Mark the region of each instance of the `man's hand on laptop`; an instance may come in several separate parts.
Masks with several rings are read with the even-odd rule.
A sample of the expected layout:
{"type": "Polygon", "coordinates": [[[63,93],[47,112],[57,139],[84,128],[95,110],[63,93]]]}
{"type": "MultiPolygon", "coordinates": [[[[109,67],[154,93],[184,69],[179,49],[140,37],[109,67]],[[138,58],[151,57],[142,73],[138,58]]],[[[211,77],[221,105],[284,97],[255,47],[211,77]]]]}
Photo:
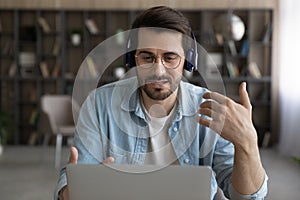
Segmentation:
{"type": "MultiPolygon", "coordinates": [[[[69,159],[68,164],[77,164],[78,158],[78,152],[76,148],[75,147],[71,147],[70,150],[70,155],[69,159]]],[[[71,199],[69,197],[69,193],[67,185],[65,186],[60,190],[59,195],[59,200],[67,200],[71,199]]],[[[112,164],[114,163],[114,159],[113,157],[109,157],[107,158],[101,162],[103,163],[101,164],[112,164]]]]}

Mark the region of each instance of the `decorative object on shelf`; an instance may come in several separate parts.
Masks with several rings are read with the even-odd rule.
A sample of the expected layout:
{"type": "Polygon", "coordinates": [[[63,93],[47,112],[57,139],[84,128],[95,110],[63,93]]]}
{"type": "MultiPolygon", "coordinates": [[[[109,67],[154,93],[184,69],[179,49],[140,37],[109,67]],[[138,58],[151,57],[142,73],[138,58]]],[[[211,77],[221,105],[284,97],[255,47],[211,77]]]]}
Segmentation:
{"type": "Polygon", "coordinates": [[[120,67],[116,67],[114,71],[114,76],[119,79],[123,78],[123,77],[125,74],[125,70],[123,66],[118,66],[120,67]]]}
{"type": "Polygon", "coordinates": [[[241,40],[245,33],[245,27],[244,23],[240,17],[236,15],[232,14],[233,13],[229,11],[228,13],[221,15],[216,19],[215,26],[215,32],[221,34],[224,38],[225,40],[230,41],[230,40],[237,41],[241,40]]]}
{"type": "Polygon", "coordinates": [[[79,46],[81,43],[81,31],[79,30],[75,30],[75,29],[71,31],[71,33],[70,37],[72,45],[77,46],[79,46]]]}
{"type": "Polygon", "coordinates": [[[22,76],[25,77],[32,77],[35,73],[36,58],[36,54],[33,52],[20,52],[19,55],[19,61],[21,69],[20,70],[22,76]]]}
{"type": "Polygon", "coordinates": [[[233,14],[232,11],[228,11],[228,13],[219,16],[216,20],[214,25],[215,33],[219,35],[218,36],[219,38],[221,34],[222,35],[224,39],[224,41],[227,45],[230,51],[233,56],[237,55],[237,51],[234,42],[242,39],[245,33],[245,27],[244,23],[240,17],[236,15],[233,14]]]}
{"type": "Polygon", "coordinates": [[[125,31],[122,29],[118,29],[117,32],[116,39],[116,43],[119,45],[124,45],[125,39],[125,37],[124,39],[125,34],[121,32],[125,31]]]}

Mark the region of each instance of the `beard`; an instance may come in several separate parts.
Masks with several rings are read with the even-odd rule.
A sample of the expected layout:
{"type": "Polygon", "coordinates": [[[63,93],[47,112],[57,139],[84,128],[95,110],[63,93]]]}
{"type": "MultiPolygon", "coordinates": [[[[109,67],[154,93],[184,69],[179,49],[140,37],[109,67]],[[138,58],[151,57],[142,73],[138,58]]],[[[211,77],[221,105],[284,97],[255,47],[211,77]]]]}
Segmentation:
{"type": "Polygon", "coordinates": [[[181,77],[177,77],[174,81],[171,77],[165,75],[163,76],[158,76],[160,77],[153,75],[155,76],[148,77],[143,81],[140,80],[140,84],[142,82],[144,82],[141,86],[140,88],[146,93],[148,97],[154,100],[163,100],[167,99],[170,95],[174,93],[178,87],[181,80],[181,77]],[[158,85],[161,84],[160,86],[156,87],[153,86],[154,82],[156,85],[158,82],[158,85]],[[168,86],[170,87],[165,87],[168,86]]]}

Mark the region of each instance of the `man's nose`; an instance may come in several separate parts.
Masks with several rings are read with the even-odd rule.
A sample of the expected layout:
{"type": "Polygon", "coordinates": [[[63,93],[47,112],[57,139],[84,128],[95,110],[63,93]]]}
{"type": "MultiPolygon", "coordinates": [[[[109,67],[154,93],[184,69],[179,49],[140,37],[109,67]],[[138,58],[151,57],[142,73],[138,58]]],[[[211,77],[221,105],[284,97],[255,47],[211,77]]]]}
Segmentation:
{"type": "Polygon", "coordinates": [[[157,73],[157,75],[165,73],[166,71],[161,59],[162,58],[157,58],[155,61],[154,65],[153,63],[153,69],[156,75],[157,73]]]}

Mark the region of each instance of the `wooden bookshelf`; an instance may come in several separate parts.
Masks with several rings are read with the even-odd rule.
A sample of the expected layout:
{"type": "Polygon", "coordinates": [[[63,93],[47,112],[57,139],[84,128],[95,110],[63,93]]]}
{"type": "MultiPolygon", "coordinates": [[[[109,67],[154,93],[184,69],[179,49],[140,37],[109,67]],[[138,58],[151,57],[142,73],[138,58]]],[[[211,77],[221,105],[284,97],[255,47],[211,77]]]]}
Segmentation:
{"type": "MultiPolygon", "coordinates": [[[[1,22],[0,41],[1,52],[0,57],[0,83],[1,103],[0,110],[11,113],[16,127],[9,140],[10,144],[28,144],[31,134],[39,131],[37,123],[40,112],[40,97],[44,94],[62,94],[71,93],[77,72],[84,59],[95,46],[106,39],[121,30],[128,30],[135,16],[143,9],[155,5],[168,5],[168,1],[153,1],[143,4],[136,0],[129,0],[126,4],[119,1],[101,1],[101,6],[98,1],[75,1],[79,4],[69,1],[30,1],[31,8],[27,1],[10,1],[6,0],[0,2],[0,18],[1,22]],[[26,73],[22,67],[24,60],[19,56],[28,53],[34,54],[34,62],[26,73]],[[85,24],[87,19],[92,19],[99,30],[97,33],[91,33],[85,24]],[[72,44],[71,35],[76,29],[80,35],[80,43],[76,45],[72,44]],[[34,32],[35,38],[24,38],[24,28],[34,32]],[[48,71],[48,77],[41,70],[41,62],[48,71]],[[45,20],[49,30],[41,25],[39,19],[45,20]]],[[[278,136],[276,109],[278,103],[277,92],[277,82],[276,51],[277,45],[275,41],[277,36],[277,1],[238,1],[232,12],[242,18],[246,27],[246,36],[240,41],[235,42],[238,55],[232,55],[226,46],[209,42],[208,37],[212,36],[213,19],[222,14],[226,13],[232,1],[210,1],[206,0],[198,1],[189,0],[184,3],[176,0],[171,6],[181,10],[190,20],[198,42],[210,53],[214,53],[223,56],[219,67],[227,95],[238,100],[238,86],[241,81],[246,81],[253,106],[253,119],[259,135],[260,145],[266,132],[272,133],[273,142],[278,136]],[[258,79],[251,75],[248,68],[251,62],[255,62],[259,68],[261,75],[258,79]],[[262,40],[265,26],[272,23],[273,30],[267,43],[262,40]],[[238,67],[239,75],[229,76],[226,62],[230,62],[238,67]],[[244,40],[248,40],[248,49],[241,54],[244,40]]],[[[202,75],[207,75],[208,67],[205,62],[200,64],[200,71],[202,75]]],[[[199,75],[195,74],[190,80],[197,84],[199,75]]],[[[108,72],[112,77],[107,81],[116,80],[112,72],[108,72]]],[[[122,64],[121,61],[115,61],[116,67],[122,64]]],[[[215,79],[206,79],[213,84],[215,79]]]]}

